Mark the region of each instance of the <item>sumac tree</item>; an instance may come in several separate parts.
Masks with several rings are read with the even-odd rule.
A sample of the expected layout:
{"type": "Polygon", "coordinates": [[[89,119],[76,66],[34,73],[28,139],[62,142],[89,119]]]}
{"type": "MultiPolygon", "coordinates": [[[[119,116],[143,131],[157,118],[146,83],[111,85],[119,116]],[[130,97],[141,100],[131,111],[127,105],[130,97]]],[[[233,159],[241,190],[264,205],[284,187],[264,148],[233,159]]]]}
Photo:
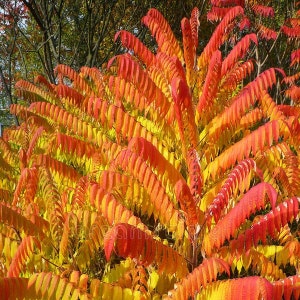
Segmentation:
{"type": "Polygon", "coordinates": [[[287,76],[281,68],[269,68],[247,83],[242,83],[254,70],[254,61],[246,52],[260,41],[256,34],[250,33],[238,40],[232,39],[245,17],[242,6],[234,6],[224,16],[201,53],[197,54],[199,24],[197,7],[181,22],[182,42],[177,41],[168,23],[159,11],[151,8],[142,20],[158,44],[154,54],[130,32],[120,31],[115,36],[129,52],[111,58],[104,73],[95,68],[84,67],[78,72],[63,64],[55,68],[56,84],[50,83],[39,75],[34,83],[19,81],[16,88],[25,105],[13,104],[10,111],[24,121],[17,127],[6,129],[0,142],[1,160],[0,185],[1,255],[0,293],[7,298],[75,299],[80,298],[111,299],[238,299],[242,295],[250,299],[299,299],[299,195],[300,191],[299,148],[299,106],[295,96],[297,75],[287,76]],[[269,91],[282,80],[289,87],[287,93],[294,95],[294,105],[277,105],[269,91]],[[222,51],[229,42],[232,49],[226,54],[222,51]]]}

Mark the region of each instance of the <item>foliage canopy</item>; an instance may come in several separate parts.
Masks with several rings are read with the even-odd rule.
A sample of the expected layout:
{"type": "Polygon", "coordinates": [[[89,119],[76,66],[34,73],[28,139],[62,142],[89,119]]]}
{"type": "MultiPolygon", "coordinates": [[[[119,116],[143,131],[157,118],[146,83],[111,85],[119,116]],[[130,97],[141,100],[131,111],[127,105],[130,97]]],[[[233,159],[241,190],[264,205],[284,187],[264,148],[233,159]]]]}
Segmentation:
{"type": "MultiPolygon", "coordinates": [[[[300,295],[299,199],[300,187],[299,150],[299,73],[290,74],[281,68],[270,68],[258,72],[252,80],[256,62],[251,56],[259,45],[260,37],[251,31],[240,34],[244,24],[249,24],[244,1],[211,1],[215,8],[212,12],[221,19],[208,42],[199,53],[199,10],[194,7],[190,17],[181,20],[182,41],[178,41],[163,15],[153,7],[141,20],[156,41],[155,53],[148,48],[130,32],[121,29],[115,37],[128,52],[117,55],[110,59],[105,70],[86,66],[77,71],[64,64],[58,64],[55,69],[56,79],[54,84],[41,75],[36,77],[34,84],[22,79],[15,85],[21,103],[11,105],[11,111],[21,122],[19,126],[7,128],[0,140],[1,165],[0,176],[0,246],[2,254],[0,264],[0,294],[9,299],[190,299],[238,299],[242,294],[249,299],[298,299],[300,295]],[[273,92],[277,86],[293,105],[278,102],[273,92]],[[221,3],[232,3],[223,16],[221,3]]],[[[271,15],[270,8],[253,6],[251,10],[267,18],[271,15]]],[[[297,51],[292,54],[291,69],[299,64],[297,51]]],[[[291,21],[292,27],[297,34],[297,23],[291,21]]]]}

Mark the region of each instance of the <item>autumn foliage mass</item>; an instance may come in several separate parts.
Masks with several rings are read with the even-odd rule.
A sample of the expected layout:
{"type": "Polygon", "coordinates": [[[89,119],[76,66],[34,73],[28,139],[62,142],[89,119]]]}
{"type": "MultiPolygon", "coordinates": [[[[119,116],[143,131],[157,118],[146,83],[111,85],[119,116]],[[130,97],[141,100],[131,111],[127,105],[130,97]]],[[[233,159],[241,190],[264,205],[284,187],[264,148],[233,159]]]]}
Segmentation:
{"type": "Polygon", "coordinates": [[[122,30],[115,34],[116,43],[121,43],[124,53],[111,58],[104,69],[82,67],[78,72],[63,64],[56,66],[56,84],[52,84],[40,74],[33,83],[21,79],[15,86],[19,102],[10,106],[10,110],[20,121],[20,126],[6,128],[0,141],[0,294],[9,299],[242,299],[293,299],[300,299],[299,199],[300,195],[300,95],[299,48],[288,54],[291,62],[288,70],[276,66],[264,69],[255,56],[258,45],[264,39],[272,42],[281,33],[289,43],[299,46],[300,10],[277,31],[262,24],[253,24],[248,12],[267,20],[275,16],[272,7],[238,1],[211,1],[212,7],[207,18],[218,23],[208,43],[200,49],[201,27],[198,8],[194,8],[190,16],[181,21],[182,41],[176,39],[168,23],[159,11],[153,8],[143,17],[142,24],[147,27],[156,44],[153,52],[132,33],[122,30]]]}

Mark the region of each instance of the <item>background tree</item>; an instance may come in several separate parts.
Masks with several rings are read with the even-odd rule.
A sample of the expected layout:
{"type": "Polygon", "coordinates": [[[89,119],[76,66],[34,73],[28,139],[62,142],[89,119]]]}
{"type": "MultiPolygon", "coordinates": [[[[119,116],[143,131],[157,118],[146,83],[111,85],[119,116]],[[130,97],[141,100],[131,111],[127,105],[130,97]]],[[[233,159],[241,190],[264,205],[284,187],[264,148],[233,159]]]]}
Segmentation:
{"type": "MultiPolygon", "coordinates": [[[[10,124],[13,120],[17,125],[17,119],[14,117],[8,114],[9,106],[10,104],[14,103],[13,94],[13,87],[16,81],[20,79],[20,75],[26,75],[26,68],[23,68],[23,52],[21,47],[20,31],[19,29],[23,27],[27,17],[27,13],[26,10],[20,1],[11,1],[1,0],[0,3],[0,73],[0,123],[10,124]]],[[[0,132],[2,128],[0,125],[0,132]]]]}

